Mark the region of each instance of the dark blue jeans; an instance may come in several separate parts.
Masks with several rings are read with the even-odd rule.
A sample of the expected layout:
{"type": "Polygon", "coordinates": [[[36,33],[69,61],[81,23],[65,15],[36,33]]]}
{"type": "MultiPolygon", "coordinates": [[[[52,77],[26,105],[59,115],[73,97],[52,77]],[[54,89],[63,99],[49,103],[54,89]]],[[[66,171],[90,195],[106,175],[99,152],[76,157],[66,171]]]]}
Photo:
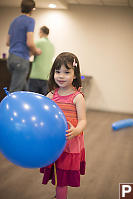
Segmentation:
{"type": "Polygon", "coordinates": [[[33,79],[31,77],[29,80],[29,91],[41,94],[46,95],[47,95],[48,91],[48,80],[33,79]]]}
{"type": "Polygon", "coordinates": [[[29,60],[26,60],[13,54],[10,54],[7,61],[7,67],[9,70],[11,74],[11,80],[9,90],[9,92],[20,91],[24,90],[26,91],[28,90],[27,77],[27,76],[29,72],[29,60]]]}

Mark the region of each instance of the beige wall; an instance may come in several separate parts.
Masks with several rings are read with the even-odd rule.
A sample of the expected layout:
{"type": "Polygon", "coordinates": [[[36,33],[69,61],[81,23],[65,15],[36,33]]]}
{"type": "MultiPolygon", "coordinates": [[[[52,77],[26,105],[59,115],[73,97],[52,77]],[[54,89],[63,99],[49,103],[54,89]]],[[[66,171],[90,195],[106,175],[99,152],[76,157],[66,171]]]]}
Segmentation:
{"type": "MultiPolygon", "coordinates": [[[[70,51],[76,54],[79,58],[81,66],[81,71],[83,75],[89,75],[93,76],[90,89],[86,89],[86,92],[88,92],[87,105],[88,108],[93,109],[121,112],[133,113],[133,9],[122,7],[95,7],[75,6],[71,6],[69,10],[55,10],[37,9],[33,15],[36,21],[35,34],[35,39],[37,39],[39,27],[46,24],[50,29],[50,38],[53,42],[56,48],[56,55],[63,51],[70,51]]],[[[19,14],[19,10],[10,8],[8,9],[0,8],[0,28],[1,26],[0,35],[0,57],[3,52],[7,52],[8,49],[5,45],[6,36],[11,20],[19,14]]]]}

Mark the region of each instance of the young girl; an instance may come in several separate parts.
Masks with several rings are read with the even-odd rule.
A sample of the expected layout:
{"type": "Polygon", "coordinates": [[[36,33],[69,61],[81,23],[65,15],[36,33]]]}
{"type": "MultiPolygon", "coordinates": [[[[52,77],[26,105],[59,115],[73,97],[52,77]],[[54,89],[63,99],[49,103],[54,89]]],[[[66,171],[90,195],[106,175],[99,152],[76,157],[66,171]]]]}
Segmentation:
{"type": "Polygon", "coordinates": [[[81,80],[79,64],[78,58],[74,54],[67,52],[65,52],[58,55],[53,64],[50,74],[49,83],[49,87],[50,91],[47,96],[55,102],[61,109],[63,111],[68,123],[69,128],[66,133],[67,144],[62,154],[55,163],[49,166],[40,169],[40,173],[44,173],[42,184],[47,184],[49,180],[52,180],[52,184],[56,184],[56,199],[67,199],[67,186],[78,187],[80,186],[80,174],[83,175],[85,174],[85,152],[84,143],[83,130],[86,124],[86,114],[85,101],[83,95],[80,91],[81,84],[81,80]]]}

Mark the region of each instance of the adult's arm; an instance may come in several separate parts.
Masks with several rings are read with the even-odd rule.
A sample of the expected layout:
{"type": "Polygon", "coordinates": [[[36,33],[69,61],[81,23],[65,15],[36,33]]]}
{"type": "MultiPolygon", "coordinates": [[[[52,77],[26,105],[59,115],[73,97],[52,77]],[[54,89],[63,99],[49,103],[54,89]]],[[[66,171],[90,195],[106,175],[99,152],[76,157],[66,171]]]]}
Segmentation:
{"type": "Polygon", "coordinates": [[[7,35],[6,43],[6,47],[7,45],[9,48],[10,44],[10,35],[7,35]]]}
{"type": "Polygon", "coordinates": [[[38,48],[36,48],[34,41],[34,35],[33,37],[34,33],[32,32],[27,32],[27,42],[26,43],[30,50],[33,55],[40,55],[41,54],[41,50],[38,48]]]}

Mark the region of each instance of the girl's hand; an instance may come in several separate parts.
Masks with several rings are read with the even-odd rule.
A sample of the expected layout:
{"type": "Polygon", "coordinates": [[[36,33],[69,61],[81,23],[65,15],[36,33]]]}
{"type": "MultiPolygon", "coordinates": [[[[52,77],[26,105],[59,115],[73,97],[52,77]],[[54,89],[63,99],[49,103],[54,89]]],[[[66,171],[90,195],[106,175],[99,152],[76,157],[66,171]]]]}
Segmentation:
{"type": "Polygon", "coordinates": [[[79,133],[73,125],[68,121],[66,122],[68,123],[70,127],[67,131],[66,129],[67,134],[66,135],[66,139],[69,140],[73,138],[79,134],[79,133]]]}

